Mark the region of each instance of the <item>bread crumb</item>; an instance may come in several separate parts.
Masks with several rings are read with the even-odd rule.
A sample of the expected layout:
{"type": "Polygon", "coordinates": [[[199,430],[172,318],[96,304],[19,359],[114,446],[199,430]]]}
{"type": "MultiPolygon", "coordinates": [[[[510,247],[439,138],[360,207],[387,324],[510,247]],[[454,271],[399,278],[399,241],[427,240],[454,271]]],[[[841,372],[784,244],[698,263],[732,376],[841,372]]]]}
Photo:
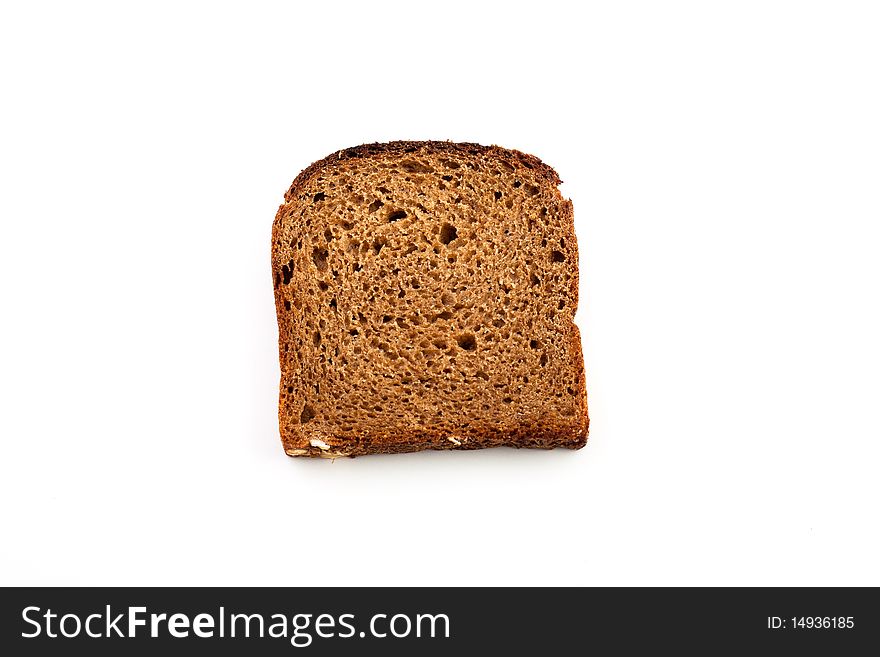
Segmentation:
{"type": "Polygon", "coordinates": [[[455,444],[457,446],[459,446],[463,443],[456,437],[452,436],[448,436],[447,439],[448,440],[455,444]]]}

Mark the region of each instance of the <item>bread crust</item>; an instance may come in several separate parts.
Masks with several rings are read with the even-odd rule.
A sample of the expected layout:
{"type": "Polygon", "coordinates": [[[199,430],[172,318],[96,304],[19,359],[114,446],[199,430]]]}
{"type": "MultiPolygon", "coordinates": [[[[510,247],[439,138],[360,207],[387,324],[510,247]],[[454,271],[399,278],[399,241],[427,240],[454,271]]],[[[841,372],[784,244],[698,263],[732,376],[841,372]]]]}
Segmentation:
{"type": "MultiPolygon", "coordinates": [[[[574,369],[578,423],[574,425],[555,422],[550,418],[541,425],[501,431],[487,427],[481,431],[470,431],[467,436],[458,436],[429,427],[412,430],[403,435],[397,430],[393,438],[386,432],[373,429],[368,434],[339,436],[329,433],[319,435],[307,434],[299,424],[292,423],[283,401],[279,402],[279,425],[283,447],[288,455],[333,458],[371,454],[453,449],[474,449],[503,446],[549,449],[560,447],[580,449],[588,440],[589,421],[584,363],[581,355],[568,364],[574,369]]],[[[448,153],[466,156],[481,156],[500,160],[515,168],[521,166],[529,169],[532,176],[555,189],[562,182],[555,170],[534,156],[515,150],[477,144],[436,141],[396,141],[388,143],[372,143],[340,150],[310,165],[295,178],[284,196],[285,202],[278,209],[273,224],[271,257],[279,335],[279,358],[282,369],[282,401],[285,369],[293,366],[291,358],[283,352],[281,337],[290,321],[285,318],[284,298],[278,285],[284,265],[281,251],[278,247],[282,221],[290,205],[307,198],[306,189],[313,178],[347,160],[419,152],[432,155],[448,153]]],[[[578,271],[577,242],[574,230],[573,207],[570,200],[565,200],[562,205],[565,238],[573,252],[570,290],[572,322],[569,335],[573,354],[582,354],[580,332],[573,319],[578,303],[578,271]]]]}

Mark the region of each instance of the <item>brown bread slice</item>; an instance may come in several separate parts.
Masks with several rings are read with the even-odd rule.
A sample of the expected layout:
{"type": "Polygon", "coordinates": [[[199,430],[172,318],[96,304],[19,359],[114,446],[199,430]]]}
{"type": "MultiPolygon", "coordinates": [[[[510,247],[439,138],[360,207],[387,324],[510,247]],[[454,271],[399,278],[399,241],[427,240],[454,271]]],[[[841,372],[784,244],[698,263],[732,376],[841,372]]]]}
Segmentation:
{"type": "Polygon", "coordinates": [[[392,142],[345,149],[309,166],[295,179],[274,219],[272,241],[272,263],[278,324],[281,373],[279,416],[282,443],[288,455],[330,457],[436,449],[470,449],[495,446],[580,448],[586,443],[589,425],[580,335],[573,321],[578,299],[578,260],[571,202],[560,196],[557,172],[536,158],[517,151],[465,143],[433,142],[392,142]]]}

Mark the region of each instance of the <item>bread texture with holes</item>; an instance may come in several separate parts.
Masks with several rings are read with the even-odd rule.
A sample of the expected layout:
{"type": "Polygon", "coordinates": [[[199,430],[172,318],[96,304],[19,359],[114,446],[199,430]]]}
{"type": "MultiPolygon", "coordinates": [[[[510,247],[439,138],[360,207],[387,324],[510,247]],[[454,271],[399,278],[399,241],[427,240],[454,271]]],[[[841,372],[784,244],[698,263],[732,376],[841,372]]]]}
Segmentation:
{"type": "Polygon", "coordinates": [[[347,148],[309,166],[295,179],[275,217],[272,234],[272,264],[278,325],[281,372],[279,419],[283,446],[288,455],[331,457],[437,449],[471,449],[497,446],[582,448],[587,439],[589,425],[580,334],[573,320],[578,300],[578,258],[571,202],[561,197],[557,172],[533,156],[494,146],[444,142],[396,142],[347,148]]]}

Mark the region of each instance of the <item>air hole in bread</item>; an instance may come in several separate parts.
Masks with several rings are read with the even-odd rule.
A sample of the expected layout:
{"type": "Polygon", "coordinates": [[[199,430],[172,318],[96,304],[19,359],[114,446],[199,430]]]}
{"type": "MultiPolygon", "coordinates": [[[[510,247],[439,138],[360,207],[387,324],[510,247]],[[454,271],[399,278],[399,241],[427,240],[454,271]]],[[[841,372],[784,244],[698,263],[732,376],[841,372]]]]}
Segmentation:
{"type": "Polygon", "coordinates": [[[322,272],[327,270],[327,261],[329,253],[327,249],[322,249],[317,247],[312,250],[312,259],[317,269],[322,272]]]}
{"type": "Polygon", "coordinates": [[[305,424],[312,420],[316,415],[315,411],[310,405],[306,404],[303,409],[300,415],[300,424],[305,424]]]}
{"type": "Polygon", "coordinates": [[[372,213],[376,211],[381,208],[384,204],[383,202],[377,199],[372,202],[368,207],[368,213],[372,213]]]}
{"type": "Polygon", "coordinates": [[[406,160],[401,163],[401,167],[405,172],[412,173],[433,173],[434,169],[431,167],[415,160],[406,160]]]}
{"type": "Polygon", "coordinates": [[[566,258],[563,252],[557,250],[553,250],[551,256],[552,262],[556,263],[560,263],[565,262],[566,258]]]}
{"type": "Polygon", "coordinates": [[[313,203],[318,203],[316,202],[324,201],[326,197],[325,193],[321,192],[317,193],[313,196],[313,203]]]}
{"type": "Polygon", "coordinates": [[[441,227],[439,235],[439,239],[442,244],[447,245],[451,242],[456,239],[458,235],[456,227],[448,223],[444,223],[441,227]]]}
{"type": "Polygon", "coordinates": [[[286,285],[290,282],[292,275],[294,267],[294,261],[291,259],[287,264],[282,266],[282,276],[283,284],[286,285]]]}
{"type": "Polygon", "coordinates": [[[403,210],[396,210],[388,214],[387,219],[389,223],[398,221],[407,217],[407,212],[403,210]]]}
{"type": "Polygon", "coordinates": [[[289,300],[285,300],[284,303],[285,310],[290,311],[291,309],[291,304],[289,300]]]}
{"type": "Polygon", "coordinates": [[[476,349],[476,339],[473,333],[466,333],[465,334],[459,335],[456,339],[458,344],[461,349],[468,351],[472,351],[476,349]]]}

